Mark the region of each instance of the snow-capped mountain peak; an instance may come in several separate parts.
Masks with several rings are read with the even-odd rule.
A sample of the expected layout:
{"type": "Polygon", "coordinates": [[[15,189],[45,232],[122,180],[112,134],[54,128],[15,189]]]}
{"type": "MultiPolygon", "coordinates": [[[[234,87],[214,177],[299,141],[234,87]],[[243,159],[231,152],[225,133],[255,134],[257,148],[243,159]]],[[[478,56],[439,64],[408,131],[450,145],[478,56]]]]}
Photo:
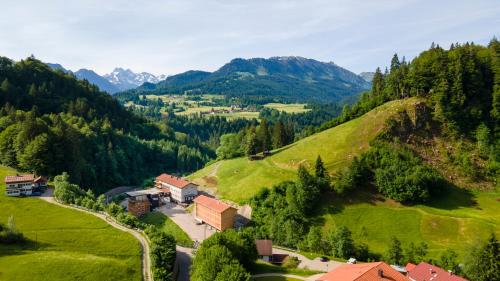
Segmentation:
{"type": "Polygon", "coordinates": [[[140,86],[145,82],[152,83],[157,83],[161,80],[154,75],[146,72],[136,73],[129,69],[125,69],[120,67],[117,67],[110,73],[103,76],[105,78],[120,89],[125,90],[133,88],[140,86]]]}

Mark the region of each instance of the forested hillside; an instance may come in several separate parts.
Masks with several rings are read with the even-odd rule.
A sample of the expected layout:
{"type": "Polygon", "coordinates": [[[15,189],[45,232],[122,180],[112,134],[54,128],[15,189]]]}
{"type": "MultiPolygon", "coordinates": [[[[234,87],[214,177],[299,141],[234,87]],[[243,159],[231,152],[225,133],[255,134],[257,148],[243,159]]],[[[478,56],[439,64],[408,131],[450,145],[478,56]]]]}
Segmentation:
{"type": "Polygon", "coordinates": [[[127,111],[115,100],[86,81],[79,81],[71,74],[51,70],[47,65],[32,57],[16,62],[1,56],[0,64],[0,157],[3,164],[25,171],[51,176],[67,171],[71,176],[72,181],[84,187],[91,187],[97,191],[103,191],[110,187],[126,184],[137,184],[146,178],[166,170],[174,172],[184,172],[201,168],[213,153],[197,140],[183,134],[177,134],[169,127],[152,123],[127,111]]]}
{"type": "Polygon", "coordinates": [[[234,59],[214,72],[190,71],[169,77],[157,84],[146,84],[132,91],[118,94],[123,98],[129,98],[135,95],[147,93],[152,94],[181,94],[185,93],[202,94],[222,94],[229,98],[236,98],[258,102],[284,101],[289,102],[329,102],[350,101],[360,93],[368,89],[370,84],[361,77],[333,63],[326,63],[300,57],[275,57],[267,59],[260,58],[248,59],[234,59]]]}

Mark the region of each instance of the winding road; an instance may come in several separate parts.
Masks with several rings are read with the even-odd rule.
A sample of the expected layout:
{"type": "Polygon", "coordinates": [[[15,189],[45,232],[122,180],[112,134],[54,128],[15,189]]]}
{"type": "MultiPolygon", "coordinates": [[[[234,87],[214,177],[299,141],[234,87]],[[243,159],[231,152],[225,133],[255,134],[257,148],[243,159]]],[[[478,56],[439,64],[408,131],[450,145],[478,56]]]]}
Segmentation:
{"type": "Polygon", "coordinates": [[[125,232],[129,233],[135,237],[139,242],[141,246],[142,250],[142,273],[144,281],[153,281],[151,270],[150,251],[149,244],[147,240],[142,233],[137,231],[133,229],[128,228],[118,223],[110,216],[99,213],[92,212],[82,209],[78,208],[68,205],[62,204],[56,201],[53,196],[53,189],[47,189],[47,191],[39,198],[45,201],[62,207],[76,210],[90,214],[95,216],[103,220],[113,227],[125,232]]]}

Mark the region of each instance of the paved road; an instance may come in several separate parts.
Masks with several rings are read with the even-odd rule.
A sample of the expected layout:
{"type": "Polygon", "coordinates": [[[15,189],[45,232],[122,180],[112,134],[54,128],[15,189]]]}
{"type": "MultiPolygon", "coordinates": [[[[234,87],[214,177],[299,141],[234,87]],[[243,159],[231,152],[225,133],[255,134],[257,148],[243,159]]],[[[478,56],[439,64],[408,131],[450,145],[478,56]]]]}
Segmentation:
{"type": "Polygon", "coordinates": [[[200,242],[209,237],[216,232],[205,224],[197,225],[193,215],[188,212],[183,208],[175,204],[171,203],[167,203],[167,204],[157,209],[175,222],[180,228],[184,230],[193,241],[198,241],[200,242]]]}
{"type": "Polygon", "coordinates": [[[273,253],[276,254],[288,254],[288,255],[297,257],[301,262],[299,264],[298,268],[303,268],[301,269],[307,268],[307,269],[320,271],[327,272],[343,264],[343,263],[336,261],[331,260],[327,262],[321,262],[319,257],[314,259],[314,260],[309,259],[306,257],[295,252],[282,249],[273,247],[273,253]]]}
{"type": "Polygon", "coordinates": [[[151,270],[150,251],[149,244],[145,237],[141,233],[137,231],[123,226],[119,224],[112,218],[108,216],[98,213],[96,213],[77,208],[57,202],[52,195],[53,191],[52,189],[48,189],[40,198],[50,203],[66,208],[68,208],[91,214],[105,221],[112,226],[118,229],[131,234],[139,241],[142,249],[142,262],[143,280],[148,281],[153,281],[151,270]]]}
{"type": "Polygon", "coordinates": [[[177,281],[189,281],[189,272],[192,261],[193,253],[192,254],[193,249],[179,246],[177,246],[177,259],[179,267],[179,272],[178,276],[177,281]]]}

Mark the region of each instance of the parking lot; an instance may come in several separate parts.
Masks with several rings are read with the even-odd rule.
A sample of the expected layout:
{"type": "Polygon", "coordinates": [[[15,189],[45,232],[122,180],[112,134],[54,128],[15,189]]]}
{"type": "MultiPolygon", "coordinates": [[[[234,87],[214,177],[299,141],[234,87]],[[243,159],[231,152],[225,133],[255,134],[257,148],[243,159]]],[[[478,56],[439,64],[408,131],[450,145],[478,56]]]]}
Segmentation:
{"type": "Polygon", "coordinates": [[[205,224],[197,224],[196,220],[192,214],[188,212],[182,207],[173,203],[169,202],[157,209],[171,219],[180,227],[184,230],[193,241],[198,241],[200,242],[214,234],[216,232],[211,227],[205,224]]]}

